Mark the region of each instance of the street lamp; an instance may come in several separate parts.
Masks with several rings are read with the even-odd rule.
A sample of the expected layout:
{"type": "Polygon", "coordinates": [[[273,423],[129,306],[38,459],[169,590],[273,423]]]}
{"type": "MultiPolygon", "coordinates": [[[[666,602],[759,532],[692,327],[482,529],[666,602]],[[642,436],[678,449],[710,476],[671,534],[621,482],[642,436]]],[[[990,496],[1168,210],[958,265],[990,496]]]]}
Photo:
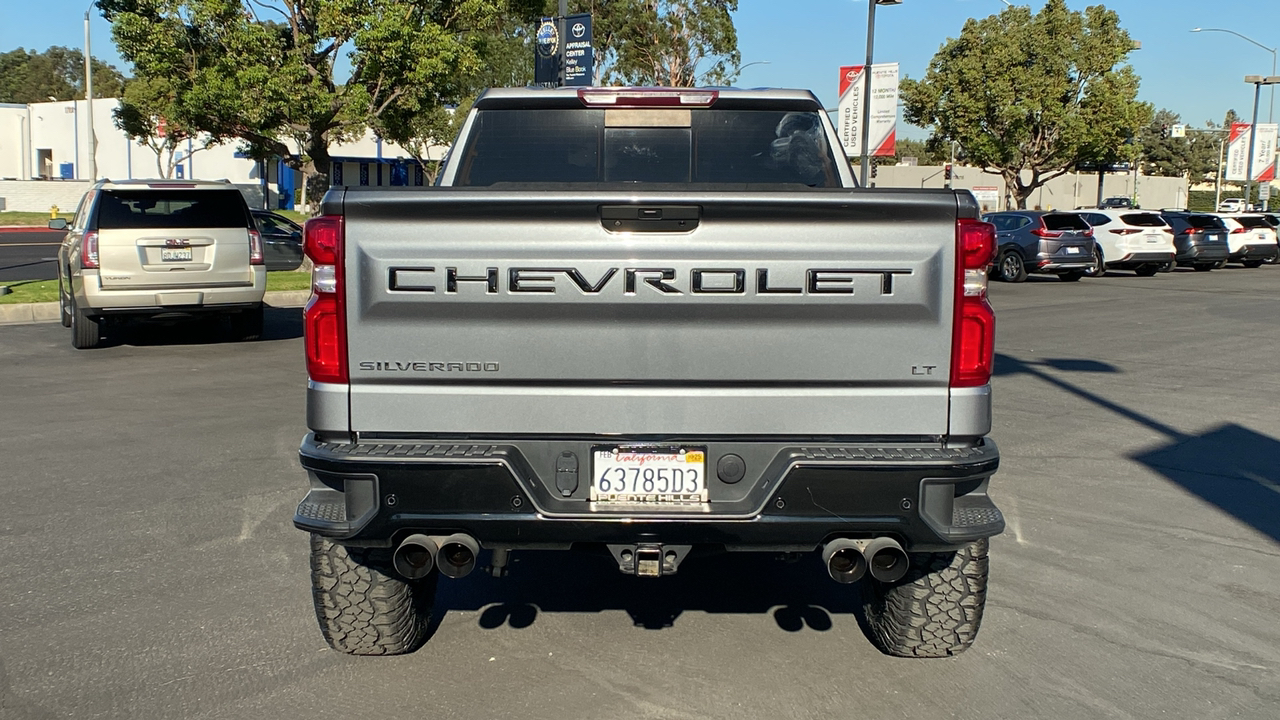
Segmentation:
{"type": "Polygon", "coordinates": [[[87,174],[91,183],[96,181],[96,136],[94,132],[93,117],[92,58],[90,47],[90,14],[94,3],[84,12],[84,55],[85,95],[87,107],[88,142],[88,169],[87,174]]]}
{"type": "Polygon", "coordinates": [[[748,67],[755,65],[767,64],[771,64],[771,61],[754,61],[743,65],[740,65],[735,68],[733,72],[733,77],[736,78],[740,75],[742,70],[748,67]]]}
{"type": "Polygon", "coordinates": [[[1280,84],[1280,76],[1273,75],[1265,77],[1258,75],[1246,75],[1244,81],[1255,85],[1255,94],[1253,108],[1252,122],[1250,126],[1250,136],[1247,159],[1246,179],[1245,210],[1249,211],[1252,206],[1253,174],[1253,166],[1255,147],[1257,136],[1257,118],[1260,89],[1262,85],[1273,85],[1280,84]]]}
{"type": "Polygon", "coordinates": [[[872,72],[875,10],[878,5],[894,5],[901,4],[902,0],[869,0],[868,5],[867,40],[867,55],[864,70],[864,86],[862,95],[861,162],[861,187],[868,187],[870,168],[869,142],[870,136],[871,76],[872,72]]]}
{"type": "MultiPolygon", "coordinates": [[[[1255,45],[1271,53],[1273,58],[1272,71],[1273,77],[1277,72],[1277,48],[1271,48],[1251,38],[1233,30],[1216,28],[1194,28],[1190,32],[1221,32],[1231,34],[1255,45]]],[[[1274,122],[1274,107],[1275,93],[1273,87],[1270,93],[1270,105],[1268,119],[1269,123],[1274,122]]]]}

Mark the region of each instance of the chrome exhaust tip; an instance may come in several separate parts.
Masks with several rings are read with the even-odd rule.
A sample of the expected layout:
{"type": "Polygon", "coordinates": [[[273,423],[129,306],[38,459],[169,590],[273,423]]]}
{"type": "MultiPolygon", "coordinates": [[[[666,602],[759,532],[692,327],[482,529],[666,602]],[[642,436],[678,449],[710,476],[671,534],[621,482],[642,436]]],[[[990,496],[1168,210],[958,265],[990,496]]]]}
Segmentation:
{"type": "Polygon", "coordinates": [[[438,563],[440,571],[443,575],[453,578],[461,578],[470,573],[476,567],[476,560],[480,550],[478,541],[469,535],[458,533],[439,540],[439,554],[438,563]]]}
{"type": "Polygon", "coordinates": [[[394,569],[404,577],[411,580],[416,580],[427,576],[434,569],[439,549],[435,539],[421,534],[417,534],[407,537],[394,551],[392,560],[394,569]]]}
{"type": "Polygon", "coordinates": [[[867,568],[866,560],[856,541],[848,539],[835,539],[823,546],[822,557],[831,578],[837,582],[844,584],[854,583],[861,579],[867,568]]]}
{"type": "Polygon", "coordinates": [[[866,541],[862,541],[861,546],[862,553],[865,558],[867,567],[872,577],[881,582],[896,582],[905,576],[910,566],[910,560],[908,555],[898,542],[890,538],[881,537],[866,541]]]}

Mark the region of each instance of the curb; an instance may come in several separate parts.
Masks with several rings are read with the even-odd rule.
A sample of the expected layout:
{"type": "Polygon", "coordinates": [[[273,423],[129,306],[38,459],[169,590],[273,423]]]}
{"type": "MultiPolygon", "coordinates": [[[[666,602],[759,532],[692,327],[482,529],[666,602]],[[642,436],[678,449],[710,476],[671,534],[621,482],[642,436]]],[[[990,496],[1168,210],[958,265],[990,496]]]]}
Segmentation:
{"type": "MultiPolygon", "coordinates": [[[[44,303],[0,304],[0,326],[60,322],[58,302],[46,302],[44,303]]],[[[301,308],[310,297],[310,291],[274,291],[265,293],[264,301],[268,306],[278,308],[301,308]]]]}

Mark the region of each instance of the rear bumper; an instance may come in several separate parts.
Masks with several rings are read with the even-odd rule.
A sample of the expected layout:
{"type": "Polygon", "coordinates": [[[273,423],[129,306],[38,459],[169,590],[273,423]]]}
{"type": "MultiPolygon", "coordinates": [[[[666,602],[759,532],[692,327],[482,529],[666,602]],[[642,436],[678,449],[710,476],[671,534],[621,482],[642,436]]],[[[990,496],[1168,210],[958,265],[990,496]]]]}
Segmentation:
{"type": "Polygon", "coordinates": [[[1144,252],[1142,253],[1130,253],[1118,260],[1105,262],[1108,268],[1121,269],[1133,269],[1141,266],[1153,264],[1163,264],[1174,260],[1175,256],[1174,252],[1144,252]]]}
{"type": "Polygon", "coordinates": [[[167,288],[162,286],[138,288],[103,288],[97,275],[84,274],[75,285],[76,301],[79,306],[97,315],[138,315],[185,314],[231,310],[256,306],[263,302],[266,289],[266,268],[256,265],[250,282],[229,286],[203,286],[197,285],[167,288]]]}
{"type": "Polygon", "coordinates": [[[1036,265],[1033,269],[1037,272],[1055,274],[1073,271],[1081,271],[1086,270],[1093,264],[1090,255],[1078,256],[1066,256],[1044,257],[1038,258],[1036,265]]]}
{"type": "Polygon", "coordinates": [[[1176,258],[1179,265],[1196,265],[1220,262],[1227,259],[1229,254],[1229,249],[1225,243],[1221,242],[1206,243],[1188,242],[1178,247],[1176,258]]]}
{"type": "Polygon", "coordinates": [[[1277,257],[1280,247],[1275,244],[1256,244],[1242,246],[1238,251],[1230,254],[1229,259],[1236,262],[1248,260],[1263,260],[1277,257]]]}
{"type": "Polygon", "coordinates": [[[309,434],[300,446],[300,461],[308,473],[311,488],[293,516],[296,527],[354,545],[389,546],[415,531],[433,535],[466,532],[491,549],[567,548],[578,543],[658,543],[720,546],[728,550],[808,551],[834,537],[893,536],[911,551],[944,551],[1003,531],[1004,519],[987,494],[988,481],[999,465],[999,451],[989,437],[965,448],[940,448],[936,443],[899,447],[828,442],[818,445],[758,441],[664,439],[661,444],[706,447],[710,503],[688,508],[599,508],[589,502],[592,446],[636,443],[614,437],[517,440],[421,440],[350,443],[324,442],[309,434]],[[747,469],[741,480],[730,484],[715,477],[720,456],[737,454],[747,469]],[[569,474],[558,461],[572,453],[578,472],[569,474]]]}

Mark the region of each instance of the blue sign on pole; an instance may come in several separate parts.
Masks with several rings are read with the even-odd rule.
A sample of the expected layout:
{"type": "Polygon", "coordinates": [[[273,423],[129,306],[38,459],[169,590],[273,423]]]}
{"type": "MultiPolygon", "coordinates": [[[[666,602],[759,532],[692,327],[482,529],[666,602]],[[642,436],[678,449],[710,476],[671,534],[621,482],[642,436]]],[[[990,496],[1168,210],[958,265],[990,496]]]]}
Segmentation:
{"type": "Polygon", "coordinates": [[[557,19],[544,17],[540,21],[535,34],[535,76],[534,81],[536,85],[553,86],[558,84],[561,41],[557,19]]]}
{"type": "Polygon", "coordinates": [[[565,30],[563,58],[564,75],[563,84],[567,86],[591,86],[593,79],[592,16],[588,14],[576,14],[565,17],[565,30]]]}

